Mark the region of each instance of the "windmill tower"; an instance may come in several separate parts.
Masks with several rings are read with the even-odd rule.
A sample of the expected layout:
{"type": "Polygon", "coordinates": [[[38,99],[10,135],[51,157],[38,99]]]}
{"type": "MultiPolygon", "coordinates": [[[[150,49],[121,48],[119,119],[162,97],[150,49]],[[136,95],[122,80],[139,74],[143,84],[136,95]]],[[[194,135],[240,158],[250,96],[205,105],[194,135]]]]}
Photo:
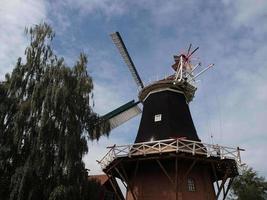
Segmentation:
{"type": "MultiPolygon", "coordinates": [[[[187,200],[191,199],[204,200],[214,200],[220,198],[225,199],[234,177],[238,175],[238,167],[241,163],[240,154],[240,149],[202,143],[198,136],[191,116],[188,104],[193,98],[196,90],[194,83],[195,79],[214,65],[210,65],[195,76],[193,73],[199,65],[193,66],[190,59],[193,54],[198,48],[191,51],[191,44],[187,53],[174,56],[175,63],[172,66],[174,73],[168,77],[145,86],[142,81],[127,50],[119,33],[111,34],[112,39],[129,68],[132,75],[140,90],[138,97],[139,101],[135,102],[134,100],[124,105],[102,117],[103,121],[109,121],[112,129],[127,121],[142,112],[141,120],[136,138],[134,143],[129,145],[112,146],[106,155],[99,162],[103,170],[107,175],[112,185],[116,184],[116,178],[120,179],[126,188],[126,200],[187,200]],[[143,104],[143,112],[139,106],[139,103],[143,104]]],[[[115,199],[122,199],[118,194],[115,199]]]]}

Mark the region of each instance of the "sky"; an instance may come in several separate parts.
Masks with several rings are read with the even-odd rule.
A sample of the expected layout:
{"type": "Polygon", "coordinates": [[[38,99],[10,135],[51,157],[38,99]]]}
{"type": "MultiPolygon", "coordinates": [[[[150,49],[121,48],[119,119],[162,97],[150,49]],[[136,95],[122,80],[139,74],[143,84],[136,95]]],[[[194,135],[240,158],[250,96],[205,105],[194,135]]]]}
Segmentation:
{"type": "MultiPolygon", "coordinates": [[[[267,132],[266,128],[267,106],[267,0],[138,0],[134,1],[126,0],[0,0],[0,81],[4,79],[5,74],[11,72],[18,57],[23,57],[28,41],[24,33],[24,28],[43,22],[51,24],[57,34],[52,47],[58,55],[64,57],[66,62],[70,67],[77,60],[79,53],[83,52],[88,55],[88,70],[94,81],[94,91],[95,111],[104,114],[133,99],[137,100],[137,87],[128,69],[111,40],[109,34],[116,31],[120,32],[141,77],[145,84],[164,76],[172,73],[173,55],[187,50],[190,43],[200,48],[194,56],[195,61],[201,61],[204,67],[213,62],[216,66],[207,72],[198,79],[196,96],[189,105],[198,134],[202,141],[206,143],[214,143],[227,146],[244,148],[246,152],[242,152],[242,161],[252,167],[261,175],[267,177],[267,132]]],[[[98,141],[89,142],[89,153],[84,157],[84,161],[91,174],[101,173],[100,167],[96,161],[101,159],[107,151],[106,147],[115,144],[129,144],[134,141],[140,120],[140,116],[124,124],[111,132],[109,137],[103,137],[98,141]]]]}

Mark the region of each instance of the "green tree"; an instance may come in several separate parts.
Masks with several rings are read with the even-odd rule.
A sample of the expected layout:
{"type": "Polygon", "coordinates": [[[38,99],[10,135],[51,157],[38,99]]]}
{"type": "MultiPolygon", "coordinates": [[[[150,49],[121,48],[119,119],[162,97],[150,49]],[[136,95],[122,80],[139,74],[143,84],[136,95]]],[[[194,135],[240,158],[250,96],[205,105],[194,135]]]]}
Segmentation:
{"type": "Polygon", "coordinates": [[[82,158],[87,151],[87,139],[97,139],[103,134],[108,134],[109,130],[108,124],[98,122],[99,118],[89,105],[92,97],[93,84],[92,79],[86,70],[87,66],[87,59],[84,54],[80,54],[79,59],[73,67],[67,67],[62,58],[58,58],[54,53],[51,44],[55,35],[51,27],[44,23],[25,30],[31,42],[25,51],[25,64],[20,57],[11,75],[7,74],[5,82],[0,83],[0,197],[4,200],[34,200],[85,199],[89,199],[90,192],[87,174],[82,158]]]}
{"type": "Polygon", "coordinates": [[[246,200],[265,200],[267,196],[267,182],[266,182],[264,177],[259,177],[256,171],[255,171],[251,168],[247,166],[243,170],[242,174],[235,179],[232,186],[230,195],[229,199],[246,200]]]}

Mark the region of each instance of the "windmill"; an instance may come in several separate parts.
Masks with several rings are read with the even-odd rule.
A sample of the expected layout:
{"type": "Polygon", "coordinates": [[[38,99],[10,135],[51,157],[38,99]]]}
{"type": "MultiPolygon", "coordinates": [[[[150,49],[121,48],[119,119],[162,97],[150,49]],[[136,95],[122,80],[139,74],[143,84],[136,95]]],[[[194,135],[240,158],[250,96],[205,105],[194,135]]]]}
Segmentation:
{"type": "MultiPolygon", "coordinates": [[[[173,56],[175,62],[172,66],[174,73],[167,77],[147,85],[144,85],[131,58],[119,32],[111,33],[111,37],[128,67],[139,90],[138,101],[133,100],[123,105],[102,117],[102,122],[109,121],[111,129],[113,129],[141,113],[142,115],[136,138],[134,143],[129,145],[111,146],[109,151],[99,162],[103,170],[109,178],[111,185],[116,185],[116,178],[119,178],[126,187],[126,200],[158,200],[163,199],[174,200],[186,200],[190,199],[207,200],[211,200],[218,199],[220,196],[225,199],[235,176],[238,176],[238,168],[241,164],[240,151],[242,149],[202,143],[198,136],[190,112],[188,104],[194,97],[196,89],[195,82],[196,78],[212,67],[214,64],[209,65],[201,71],[195,75],[194,73],[201,64],[199,63],[194,66],[191,61],[192,55],[199,49],[198,47],[191,51],[192,47],[191,43],[186,53],[173,56]],[[143,109],[139,108],[139,104],[143,104],[143,109]]],[[[115,195],[113,199],[121,199],[114,186],[115,195]]]]}
{"type": "MultiPolygon", "coordinates": [[[[139,91],[138,101],[133,100],[108,113],[102,117],[102,122],[107,121],[109,122],[111,130],[117,127],[126,122],[132,118],[143,112],[138,104],[143,104],[147,94],[148,94],[150,88],[149,85],[145,87],[141,78],[140,77],[132,59],[118,31],[110,35],[119,52],[127,66],[136,84],[139,91]]],[[[175,62],[172,66],[175,72],[173,75],[167,77],[159,82],[160,84],[163,82],[171,84],[171,88],[177,89],[182,88],[186,89],[185,95],[188,103],[193,99],[196,88],[194,85],[195,79],[211,67],[214,65],[210,65],[206,68],[194,76],[193,72],[202,64],[198,63],[196,66],[192,66],[190,59],[193,54],[200,48],[198,47],[191,51],[192,45],[190,44],[186,54],[174,55],[174,60],[175,62]]]]}

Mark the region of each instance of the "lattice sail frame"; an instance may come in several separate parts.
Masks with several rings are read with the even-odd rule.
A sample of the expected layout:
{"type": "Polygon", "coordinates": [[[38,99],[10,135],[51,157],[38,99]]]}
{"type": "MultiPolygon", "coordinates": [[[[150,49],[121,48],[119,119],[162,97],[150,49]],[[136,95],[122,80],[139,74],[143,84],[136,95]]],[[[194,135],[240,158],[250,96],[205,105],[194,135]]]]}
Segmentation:
{"type": "Polygon", "coordinates": [[[127,65],[131,73],[134,80],[139,88],[144,88],[144,85],[137,71],[133,61],[132,60],[126,47],[119,33],[120,32],[115,32],[110,35],[112,39],[112,40],[116,46],[124,61],[127,65]]]}

